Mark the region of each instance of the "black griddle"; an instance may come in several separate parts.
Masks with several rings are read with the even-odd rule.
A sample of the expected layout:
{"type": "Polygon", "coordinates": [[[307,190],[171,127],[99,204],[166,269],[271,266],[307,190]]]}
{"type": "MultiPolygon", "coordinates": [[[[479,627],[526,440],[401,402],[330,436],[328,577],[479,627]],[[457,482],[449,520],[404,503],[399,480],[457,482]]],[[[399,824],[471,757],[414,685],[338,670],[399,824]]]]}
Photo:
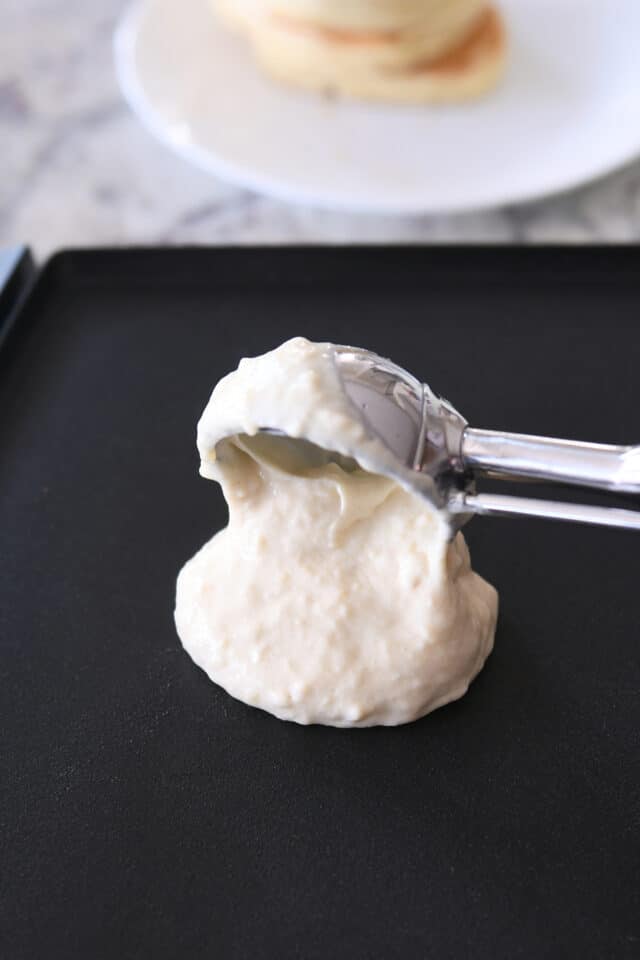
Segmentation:
{"type": "Polygon", "coordinates": [[[523,520],[476,519],[466,530],[476,568],[501,590],[501,612],[495,652],[465,698],[407,727],[350,731],[296,726],[236,702],[208,680],[181,649],[172,621],[175,577],[180,565],[227,520],[220,490],[198,476],[194,426],[215,381],[247,354],[262,353],[293,334],[361,345],[393,358],[453,401],[478,426],[613,442],[640,441],[640,251],[633,248],[547,249],[295,249],[86,251],[59,254],[45,267],[0,352],[0,626],[1,724],[0,957],[5,959],[325,958],[493,958],[636,958],[640,956],[640,537],[631,533],[523,520]]]}

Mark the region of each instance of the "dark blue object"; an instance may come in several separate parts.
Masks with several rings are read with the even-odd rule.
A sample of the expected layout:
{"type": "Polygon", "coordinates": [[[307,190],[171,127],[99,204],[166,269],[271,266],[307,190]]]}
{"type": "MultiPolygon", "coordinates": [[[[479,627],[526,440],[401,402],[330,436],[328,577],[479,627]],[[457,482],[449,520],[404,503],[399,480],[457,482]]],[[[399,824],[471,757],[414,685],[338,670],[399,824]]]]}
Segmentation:
{"type": "Polygon", "coordinates": [[[31,254],[28,248],[23,245],[9,248],[0,248],[0,347],[7,334],[18,309],[35,277],[35,265],[31,254]]]}

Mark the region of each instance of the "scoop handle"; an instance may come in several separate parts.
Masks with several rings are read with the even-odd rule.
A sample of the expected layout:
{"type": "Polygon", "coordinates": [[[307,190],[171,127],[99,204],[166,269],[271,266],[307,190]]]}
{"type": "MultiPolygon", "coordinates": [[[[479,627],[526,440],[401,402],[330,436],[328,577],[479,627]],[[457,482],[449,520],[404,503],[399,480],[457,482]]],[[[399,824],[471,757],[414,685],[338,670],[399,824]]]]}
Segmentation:
{"type": "Polygon", "coordinates": [[[531,498],[517,497],[494,494],[482,494],[460,493],[454,499],[450,506],[453,513],[492,516],[515,517],[519,516],[575,522],[586,524],[636,530],[640,531],[640,511],[581,504],[575,504],[531,498]]]}
{"type": "Polygon", "coordinates": [[[553,482],[623,493],[640,494],[640,446],[619,446],[589,443],[511,433],[504,433],[467,427],[462,435],[461,448],[462,467],[474,473],[494,474],[504,478],[510,477],[553,482]]]}

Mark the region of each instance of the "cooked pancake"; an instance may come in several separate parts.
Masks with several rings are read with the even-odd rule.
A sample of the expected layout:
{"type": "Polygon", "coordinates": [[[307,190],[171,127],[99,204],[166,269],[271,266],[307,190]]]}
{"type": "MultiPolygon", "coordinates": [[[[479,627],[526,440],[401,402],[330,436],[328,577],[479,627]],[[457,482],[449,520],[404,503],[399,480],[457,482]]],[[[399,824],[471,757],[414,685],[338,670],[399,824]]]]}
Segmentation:
{"type": "Polygon", "coordinates": [[[495,84],[503,69],[506,45],[502,22],[495,9],[485,7],[482,0],[398,0],[398,13],[406,17],[412,8],[414,17],[411,26],[399,16],[394,27],[380,28],[381,23],[391,24],[389,13],[393,0],[344,0],[340,26],[327,26],[326,19],[342,0],[266,0],[265,4],[257,0],[217,0],[224,15],[247,32],[259,60],[270,74],[281,81],[303,87],[366,99],[405,102],[437,102],[469,99],[481,95],[495,84]],[[290,14],[294,8],[317,16],[314,21],[290,14]],[[356,29],[344,26],[347,13],[354,24],[359,15],[361,26],[356,29]],[[375,28],[363,25],[366,10],[371,13],[375,28]]]}
{"type": "Polygon", "coordinates": [[[443,6],[427,18],[416,19],[412,24],[385,30],[366,28],[349,29],[317,24],[274,12],[256,32],[260,44],[281,42],[286,31],[288,43],[304,44],[315,49],[322,47],[326,54],[342,62],[344,68],[358,69],[361,65],[368,69],[384,68],[400,69],[409,64],[422,63],[439,56],[456,46],[472,31],[484,9],[482,0],[452,0],[447,6],[443,6]]]}
{"type": "Polygon", "coordinates": [[[410,28],[420,21],[436,24],[462,8],[467,8],[471,17],[483,7],[483,0],[221,0],[220,4],[235,20],[239,18],[250,22],[257,17],[273,14],[304,22],[312,26],[322,26],[338,30],[387,32],[410,28]]]}
{"type": "Polygon", "coordinates": [[[252,18],[249,13],[249,3],[245,0],[213,0],[215,10],[219,17],[233,30],[244,32],[249,32],[250,27],[252,22],[252,18]]]}
{"type": "Polygon", "coordinates": [[[436,56],[457,43],[470,29],[484,8],[486,0],[350,0],[326,0],[270,0],[269,7],[273,17],[283,18],[300,27],[324,28],[329,36],[346,43],[360,43],[370,41],[380,46],[395,63],[436,56]]]}

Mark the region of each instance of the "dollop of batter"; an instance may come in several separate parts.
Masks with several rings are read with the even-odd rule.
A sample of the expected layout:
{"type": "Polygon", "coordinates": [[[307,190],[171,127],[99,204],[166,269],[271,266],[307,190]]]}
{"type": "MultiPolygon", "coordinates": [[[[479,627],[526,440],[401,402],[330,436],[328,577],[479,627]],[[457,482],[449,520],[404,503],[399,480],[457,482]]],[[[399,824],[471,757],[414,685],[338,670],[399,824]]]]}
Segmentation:
{"type": "Polygon", "coordinates": [[[220,482],[229,507],[229,523],[183,567],[177,582],[176,623],[184,647],[209,676],[233,696],[284,719],[338,726],[393,725],[411,721],[464,694],[492,649],[497,611],[497,591],[471,570],[469,553],[461,533],[451,541],[446,515],[392,479],[370,469],[387,455],[369,434],[340,388],[330,344],[315,344],[298,337],[264,356],[246,360],[216,386],[197,429],[202,474],[220,482]],[[257,434],[258,426],[268,426],[288,436],[257,434]]]}

